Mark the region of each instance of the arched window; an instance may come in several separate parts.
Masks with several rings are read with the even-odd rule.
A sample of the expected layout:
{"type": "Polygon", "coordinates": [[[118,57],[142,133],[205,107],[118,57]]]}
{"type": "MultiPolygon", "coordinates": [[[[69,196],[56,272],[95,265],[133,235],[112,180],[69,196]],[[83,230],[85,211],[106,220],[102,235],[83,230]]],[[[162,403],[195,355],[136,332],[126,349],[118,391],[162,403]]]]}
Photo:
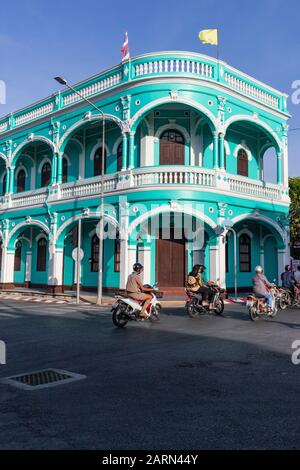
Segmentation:
{"type": "Polygon", "coordinates": [[[184,165],[185,161],[184,154],[185,144],[183,135],[179,132],[175,130],[167,130],[161,135],[160,140],[160,165],[184,165]]]}
{"type": "Polygon", "coordinates": [[[63,157],[62,166],[62,183],[66,183],[68,180],[68,161],[66,157],[63,157]]]}
{"type": "Polygon", "coordinates": [[[91,272],[98,272],[99,268],[99,238],[97,234],[96,234],[92,237],[91,242],[91,272]]]}
{"type": "Polygon", "coordinates": [[[21,271],[21,266],[22,248],[22,242],[19,240],[18,240],[15,246],[15,250],[14,267],[14,271],[21,271]]]}
{"type": "Polygon", "coordinates": [[[121,171],[122,167],[122,155],[123,143],[121,142],[118,147],[117,152],[117,171],[121,171]]]}
{"type": "Polygon", "coordinates": [[[248,176],[248,157],[246,152],[244,149],[240,149],[238,152],[237,159],[237,174],[243,176],[248,176]]]}
{"type": "Polygon", "coordinates": [[[46,270],[46,265],[47,245],[47,241],[45,238],[41,238],[38,240],[37,247],[37,259],[36,270],[39,272],[45,272],[46,270]]]}
{"type": "Polygon", "coordinates": [[[49,186],[51,179],[51,165],[49,162],[45,162],[42,168],[41,175],[41,187],[44,187],[49,186]]]}
{"type": "Polygon", "coordinates": [[[250,272],[251,270],[251,240],[249,236],[245,234],[239,237],[239,264],[240,272],[250,272]]]}
{"type": "Polygon", "coordinates": [[[25,171],[24,169],[20,169],[17,175],[17,193],[26,191],[25,190],[25,186],[26,176],[25,171]]]}
{"type": "Polygon", "coordinates": [[[3,178],[2,185],[2,195],[5,195],[6,191],[7,174],[7,173],[6,172],[3,178]]]}
{"type": "MultiPolygon", "coordinates": [[[[97,176],[102,174],[102,147],[100,147],[96,152],[94,156],[94,176],[97,176]]],[[[105,148],[104,155],[105,160],[106,162],[106,150],[105,148]]],[[[104,163],[104,174],[105,172],[105,162],[104,163]]]]}

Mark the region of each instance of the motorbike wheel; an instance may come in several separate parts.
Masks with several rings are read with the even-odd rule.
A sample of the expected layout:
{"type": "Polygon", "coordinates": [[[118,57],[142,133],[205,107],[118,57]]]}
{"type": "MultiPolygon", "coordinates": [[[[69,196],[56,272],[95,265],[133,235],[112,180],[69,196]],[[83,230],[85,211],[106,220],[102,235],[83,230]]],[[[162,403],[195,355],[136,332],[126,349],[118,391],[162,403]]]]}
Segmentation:
{"type": "Polygon", "coordinates": [[[217,315],[221,315],[223,313],[224,309],[224,303],[223,299],[221,299],[219,298],[216,303],[216,309],[215,307],[214,311],[216,314],[217,315]]]}
{"type": "Polygon", "coordinates": [[[300,306],[300,292],[297,297],[295,299],[295,306],[299,308],[300,306]]]}
{"type": "Polygon", "coordinates": [[[286,309],[288,305],[288,303],[286,297],[287,296],[280,296],[278,303],[279,308],[282,310],[286,309]]]}
{"type": "Polygon", "coordinates": [[[151,321],[158,321],[160,320],[160,316],[162,308],[160,305],[155,305],[157,306],[152,306],[151,311],[151,313],[149,319],[151,321]]]}
{"type": "Polygon", "coordinates": [[[112,320],[114,325],[121,328],[125,327],[128,322],[128,319],[125,317],[121,307],[119,306],[117,306],[114,310],[112,316],[112,320]]]}
{"type": "Polygon", "coordinates": [[[194,300],[190,300],[190,301],[186,303],[186,307],[187,313],[191,318],[195,318],[199,316],[199,313],[196,307],[196,302],[194,300]]]}
{"type": "Polygon", "coordinates": [[[258,318],[257,311],[256,307],[252,305],[249,309],[249,316],[251,321],[257,321],[258,318]]]}

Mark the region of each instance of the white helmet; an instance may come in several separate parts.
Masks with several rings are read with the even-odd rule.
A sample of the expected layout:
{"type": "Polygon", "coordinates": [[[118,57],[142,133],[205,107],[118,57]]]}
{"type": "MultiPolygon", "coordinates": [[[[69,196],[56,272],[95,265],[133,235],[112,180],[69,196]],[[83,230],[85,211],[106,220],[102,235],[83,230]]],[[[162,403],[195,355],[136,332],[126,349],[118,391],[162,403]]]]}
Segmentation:
{"type": "Polygon", "coordinates": [[[262,273],[263,271],[263,270],[262,266],[259,265],[255,267],[255,272],[257,272],[262,273]]]}

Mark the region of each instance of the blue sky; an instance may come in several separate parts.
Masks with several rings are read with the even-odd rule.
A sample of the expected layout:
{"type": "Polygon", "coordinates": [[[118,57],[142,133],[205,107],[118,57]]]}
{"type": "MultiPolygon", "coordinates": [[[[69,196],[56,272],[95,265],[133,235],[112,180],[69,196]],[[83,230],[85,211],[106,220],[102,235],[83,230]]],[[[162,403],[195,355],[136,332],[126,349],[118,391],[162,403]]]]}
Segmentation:
{"type": "MultiPolygon", "coordinates": [[[[124,30],[128,29],[131,55],[162,50],[188,50],[215,56],[215,47],[202,45],[197,38],[198,30],[217,27],[220,35],[220,58],[239,69],[287,93],[292,94],[291,84],[295,80],[300,80],[300,62],[299,58],[300,44],[300,3],[296,0],[254,0],[250,1],[236,0],[184,0],[180,8],[180,1],[152,0],[148,3],[135,0],[114,1],[88,0],[82,2],[67,0],[60,1],[24,0],[0,1],[1,13],[0,36],[0,79],[5,81],[7,86],[7,105],[0,105],[0,115],[6,114],[29,104],[54,92],[58,88],[51,77],[60,73],[73,83],[85,78],[119,62],[124,30]]],[[[290,176],[300,176],[300,131],[290,132],[290,176]]],[[[300,127],[300,105],[295,105],[289,100],[289,110],[293,117],[289,123],[291,128],[300,127]]]]}

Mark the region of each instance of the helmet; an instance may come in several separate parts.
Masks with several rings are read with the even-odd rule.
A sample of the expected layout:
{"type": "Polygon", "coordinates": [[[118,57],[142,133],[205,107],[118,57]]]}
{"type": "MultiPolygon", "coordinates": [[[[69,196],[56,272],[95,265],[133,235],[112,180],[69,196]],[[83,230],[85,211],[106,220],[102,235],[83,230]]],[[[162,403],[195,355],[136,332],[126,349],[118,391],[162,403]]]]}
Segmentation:
{"type": "Polygon", "coordinates": [[[139,263],[135,263],[133,266],[133,270],[134,272],[138,272],[138,273],[142,271],[143,271],[143,265],[139,263]]]}
{"type": "Polygon", "coordinates": [[[290,265],[286,265],[285,267],[285,271],[289,271],[290,269],[290,265]]]}
{"type": "Polygon", "coordinates": [[[206,268],[203,264],[200,264],[199,267],[200,271],[203,272],[207,269],[206,268]]]}
{"type": "Polygon", "coordinates": [[[259,265],[255,267],[255,272],[257,272],[262,273],[263,271],[263,270],[262,266],[259,265]]]}

